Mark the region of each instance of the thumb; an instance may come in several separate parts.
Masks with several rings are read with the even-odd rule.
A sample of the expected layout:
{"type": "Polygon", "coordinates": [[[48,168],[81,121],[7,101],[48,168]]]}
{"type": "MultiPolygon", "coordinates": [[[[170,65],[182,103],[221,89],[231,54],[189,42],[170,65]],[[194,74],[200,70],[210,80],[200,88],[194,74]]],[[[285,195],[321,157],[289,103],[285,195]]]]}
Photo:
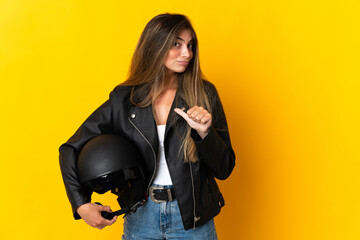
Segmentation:
{"type": "Polygon", "coordinates": [[[112,212],[110,206],[100,206],[102,207],[101,210],[102,211],[112,212]]]}
{"type": "Polygon", "coordinates": [[[188,123],[190,119],[191,120],[188,116],[187,113],[186,113],[182,110],[178,108],[175,108],[174,111],[182,117],[183,117],[188,123]]]}

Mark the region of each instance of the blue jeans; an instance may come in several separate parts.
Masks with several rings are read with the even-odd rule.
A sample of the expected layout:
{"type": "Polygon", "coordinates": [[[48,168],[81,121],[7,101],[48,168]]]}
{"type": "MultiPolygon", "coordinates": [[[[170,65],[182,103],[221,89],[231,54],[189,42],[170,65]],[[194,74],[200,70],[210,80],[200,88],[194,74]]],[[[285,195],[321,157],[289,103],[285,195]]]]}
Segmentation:
{"type": "Polygon", "coordinates": [[[179,209],[177,200],[161,203],[154,203],[149,197],[148,201],[135,212],[125,217],[124,222],[124,233],[121,240],[130,240],[157,239],[161,240],[166,239],[180,239],[213,240],[217,240],[217,236],[213,219],[207,223],[199,227],[185,231],[183,225],[179,209]]]}

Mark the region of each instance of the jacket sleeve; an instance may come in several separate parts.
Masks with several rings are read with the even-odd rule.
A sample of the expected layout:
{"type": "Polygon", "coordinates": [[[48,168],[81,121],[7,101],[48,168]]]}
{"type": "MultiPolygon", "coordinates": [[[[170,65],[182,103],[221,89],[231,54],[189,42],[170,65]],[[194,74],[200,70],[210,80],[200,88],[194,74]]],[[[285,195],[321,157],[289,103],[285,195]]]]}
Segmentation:
{"type": "Polygon", "coordinates": [[[210,103],[212,104],[212,125],[210,128],[208,133],[204,139],[201,138],[193,128],[191,131],[191,135],[195,143],[202,164],[205,164],[207,171],[214,177],[223,180],[229,177],[235,165],[235,155],[231,145],[230,137],[227,123],[224,111],[217,91],[214,85],[208,82],[209,87],[205,89],[208,94],[210,103]]]}
{"type": "Polygon", "coordinates": [[[76,211],[78,207],[91,201],[91,193],[82,188],[77,175],[76,165],[78,154],[87,141],[100,134],[110,133],[113,128],[111,105],[111,99],[114,93],[114,91],[110,93],[110,98],[91,114],[68,141],[60,146],[59,151],[59,155],[60,167],[67,195],[72,206],[73,213],[76,220],[81,218],[76,211]]]}

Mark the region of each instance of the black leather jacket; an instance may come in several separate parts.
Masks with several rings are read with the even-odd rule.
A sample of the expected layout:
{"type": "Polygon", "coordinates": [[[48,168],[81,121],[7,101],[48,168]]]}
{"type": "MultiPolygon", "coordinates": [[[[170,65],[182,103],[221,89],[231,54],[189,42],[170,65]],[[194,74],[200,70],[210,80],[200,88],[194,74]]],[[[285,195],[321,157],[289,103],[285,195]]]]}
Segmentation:
{"type": "MultiPolygon", "coordinates": [[[[173,111],[175,107],[188,109],[180,94],[177,93],[169,114],[166,125],[164,144],[165,155],[182,218],[185,230],[202,225],[219,213],[225,202],[214,178],[225,179],[231,174],[235,164],[235,156],[231,144],[225,115],[215,87],[209,81],[204,81],[204,87],[210,99],[213,109],[213,122],[208,134],[203,140],[192,128],[191,136],[194,140],[200,159],[195,163],[184,163],[182,151],[179,151],[183,134],[188,126],[183,118],[173,111]]],[[[60,165],[67,194],[72,206],[75,219],[79,219],[76,209],[83,204],[91,201],[91,193],[86,192],[79,183],[76,171],[76,164],[78,153],[87,141],[98,135],[106,133],[116,133],[127,137],[135,143],[145,159],[148,176],[148,186],[150,186],[155,174],[158,149],[157,127],[152,112],[151,105],[142,109],[130,103],[129,95],[132,87],[118,86],[110,94],[109,99],[90,115],[71,138],[60,147],[60,165]]]]}

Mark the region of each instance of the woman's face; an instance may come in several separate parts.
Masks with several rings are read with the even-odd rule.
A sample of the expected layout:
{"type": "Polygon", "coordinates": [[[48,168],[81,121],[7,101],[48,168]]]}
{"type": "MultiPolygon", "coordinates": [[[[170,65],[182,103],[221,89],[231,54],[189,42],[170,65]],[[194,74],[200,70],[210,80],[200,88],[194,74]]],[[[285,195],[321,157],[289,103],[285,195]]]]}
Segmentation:
{"type": "Polygon", "coordinates": [[[193,40],[191,32],[189,29],[183,29],[179,34],[176,39],[174,44],[170,49],[163,63],[164,65],[168,70],[168,72],[174,73],[181,73],[185,71],[189,63],[193,56],[193,52],[192,48],[193,44],[193,40]]]}

